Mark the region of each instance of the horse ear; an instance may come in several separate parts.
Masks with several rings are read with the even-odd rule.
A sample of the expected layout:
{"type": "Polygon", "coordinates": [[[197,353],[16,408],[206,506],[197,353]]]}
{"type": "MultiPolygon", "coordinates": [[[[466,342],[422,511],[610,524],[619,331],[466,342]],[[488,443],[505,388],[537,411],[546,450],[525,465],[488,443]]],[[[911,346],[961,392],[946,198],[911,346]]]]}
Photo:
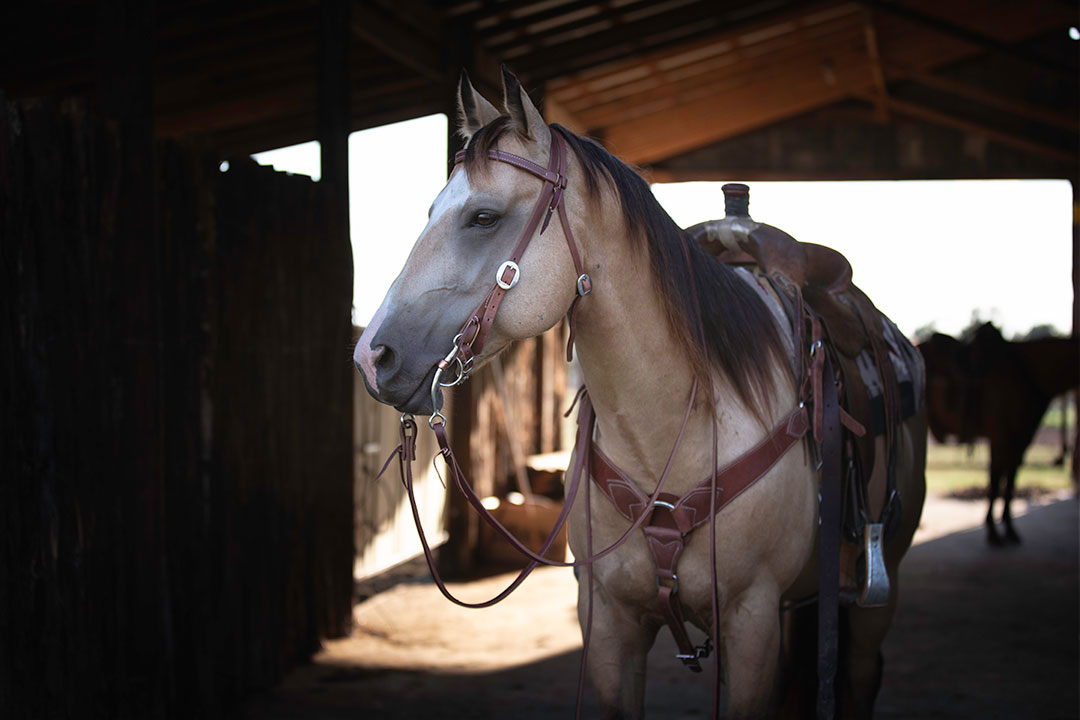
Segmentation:
{"type": "Polygon", "coordinates": [[[508,114],[518,132],[527,138],[533,140],[546,147],[550,141],[546,123],[529,96],[521,86],[518,80],[504,65],[502,69],[504,88],[504,103],[508,114]]]}
{"type": "Polygon", "coordinates": [[[466,71],[462,69],[459,86],[458,97],[459,134],[463,137],[467,145],[470,138],[480,129],[500,116],[498,110],[474,88],[466,71]]]}

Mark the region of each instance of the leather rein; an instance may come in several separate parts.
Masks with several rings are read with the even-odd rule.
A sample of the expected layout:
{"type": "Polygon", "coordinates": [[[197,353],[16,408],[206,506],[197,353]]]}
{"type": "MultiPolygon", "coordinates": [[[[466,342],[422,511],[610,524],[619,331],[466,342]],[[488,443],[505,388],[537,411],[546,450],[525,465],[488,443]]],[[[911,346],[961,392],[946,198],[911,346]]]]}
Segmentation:
{"type": "MultiPolygon", "coordinates": [[[[455,386],[467,380],[475,359],[483,350],[502,300],[521,278],[519,263],[533,237],[544,232],[557,212],[575,268],[577,294],[567,313],[570,330],[566,360],[571,361],[578,302],[592,291],[592,280],[584,270],[562,200],[567,186],[567,147],[561,132],[552,127],[548,168],[527,159],[494,148],[488,151],[488,159],[509,164],[542,179],[543,187],[524,230],[508,258],[498,268],[494,285],[454,338],[452,350],[439,362],[431,385],[432,414],[427,422],[434,433],[453,482],[482,519],[530,561],[503,591],[483,602],[466,602],[452,595],[437,570],[434,556],[422,526],[414,490],[413,472],[417,426],[411,413],[401,416],[401,441],[384,464],[379,478],[397,456],[401,480],[406,490],[427,565],[438,590],[450,601],[467,609],[489,607],[508,597],[540,564],[561,567],[589,566],[621,547],[639,529],[643,530],[657,565],[657,589],[664,622],[669,625],[680,649],[677,657],[693,670],[700,671],[698,658],[709,655],[710,641],[695,649],[689,641],[678,596],[678,578],[674,569],[688,533],[713,518],[720,509],[762,476],[813,427],[823,457],[829,454],[829,439],[822,442],[821,427],[829,427],[829,405],[835,406],[835,387],[825,389],[822,403],[822,370],[830,367],[823,351],[807,365],[801,396],[813,403],[815,413],[810,417],[804,402],[777,424],[766,438],[734,462],[717,472],[716,452],[717,424],[713,417],[713,473],[682,498],[663,492],[694,406],[698,385],[695,379],[682,423],[663,471],[652,494],[643,493],[593,445],[595,413],[583,386],[573,404],[581,403],[573,463],[566,486],[564,503],[553,528],[536,553],[520,541],[487,510],[467,480],[451,449],[438,399],[439,388],[455,386]],[[586,557],[571,562],[557,561],[545,557],[565,525],[586,467],[599,488],[631,524],[610,546],[594,553],[591,529],[591,493],[585,493],[586,557]],[[450,381],[441,380],[447,370],[455,373],[450,381]]],[[[576,717],[580,717],[592,621],[593,577],[589,569],[589,599],[578,688],[576,717]]],[[[713,640],[718,641],[718,605],[715,548],[715,522],[712,522],[713,614],[713,640]]],[[[720,676],[718,663],[714,663],[714,718],[717,711],[720,676]]],[[[466,160],[466,149],[455,155],[455,165],[466,160]]]]}

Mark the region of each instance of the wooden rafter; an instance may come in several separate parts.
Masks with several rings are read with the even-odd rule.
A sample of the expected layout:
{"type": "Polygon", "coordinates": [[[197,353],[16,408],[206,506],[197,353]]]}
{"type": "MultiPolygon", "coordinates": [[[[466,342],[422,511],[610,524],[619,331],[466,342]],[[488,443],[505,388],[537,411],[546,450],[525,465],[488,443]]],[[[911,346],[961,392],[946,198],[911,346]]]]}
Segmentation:
{"type": "MultiPolygon", "coordinates": [[[[857,40],[814,45],[804,39],[804,53],[791,49],[777,54],[775,67],[770,67],[767,53],[757,63],[741,58],[727,70],[717,66],[709,73],[708,82],[661,83],[640,80],[634,91],[611,103],[600,103],[593,111],[586,106],[596,94],[588,88],[597,76],[580,76],[575,83],[559,84],[553,94],[581,117],[594,132],[601,133],[627,161],[644,164],[690,150],[853,96],[886,97],[887,81],[903,78],[892,69],[899,66],[921,73],[980,53],[983,48],[956,38],[942,38],[939,30],[884,16],[875,22],[875,33],[892,39],[878,48],[877,55],[883,66],[881,77],[876,76],[864,29],[860,26],[857,40]],[[777,94],[771,86],[780,86],[786,90],[777,94]]],[[[1045,30],[1057,15],[1067,15],[1060,7],[1037,15],[1015,6],[998,6],[986,12],[1001,30],[1002,37],[1014,42],[1045,30]]],[[[656,57],[650,56],[639,61],[656,64],[656,57]]],[[[729,36],[721,33],[709,39],[719,41],[729,36]]]]}
{"type": "MultiPolygon", "coordinates": [[[[515,65],[539,80],[547,80],[584,71],[599,65],[639,57],[643,53],[649,53],[685,44],[715,33],[734,23],[733,18],[740,16],[739,8],[718,11],[713,3],[698,3],[672,12],[621,23],[610,31],[558,44],[556,51],[545,47],[546,52],[524,57],[515,65]]],[[[790,13],[789,2],[775,9],[761,13],[758,17],[774,17],[790,13]]]]}
{"type": "MultiPolygon", "coordinates": [[[[920,104],[891,97],[888,100],[890,107],[896,112],[985,137],[996,142],[1057,161],[1066,162],[1075,162],[1077,157],[1075,152],[1037,142],[1015,134],[1001,131],[982,123],[965,118],[961,118],[949,113],[920,104]]],[[[868,101],[873,101],[872,96],[862,96],[868,101]]]]}
{"type": "Polygon", "coordinates": [[[715,54],[693,63],[680,66],[669,72],[662,71],[641,82],[640,87],[617,86],[605,91],[584,94],[566,104],[594,128],[645,114],[652,108],[672,107],[708,94],[718,94],[754,84],[784,83],[791,72],[803,72],[808,65],[817,68],[830,56],[834,62],[861,62],[865,55],[861,47],[860,28],[856,17],[838,19],[831,23],[814,27],[806,31],[806,37],[773,38],[766,47],[757,46],[753,57],[747,55],[745,46],[730,41],[728,51],[715,54]],[[600,101],[590,107],[589,98],[595,98],[600,101]]]}
{"type": "Polygon", "coordinates": [[[888,103],[889,93],[878,45],[877,33],[872,9],[864,9],[864,33],[868,59],[873,74],[876,92],[875,99],[878,121],[883,122],[889,121],[888,103]]]}
{"type": "MultiPolygon", "coordinates": [[[[1076,72],[1075,68],[1063,65],[1051,59],[1040,56],[999,37],[986,34],[961,25],[945,17],[924,12],[898,2],[883,2],[879,0],[867,0],[864,4],[875,9],[912,22],[934,31],[974,45],[983,50],[988,50],[1012,57],[1069,77],[1075,77],[1076,72]]],[[[1075,5],[1072,6],[1070,20],[1075,21],[1075,5]]]]}
{"type": "Polygon", "coordinates": [[[1079,123],[1076,117],[1050,109],[1036,106],[1028,102],[1009,98],[972,85],[929,72],[898,68],[894,69],[890,68],[890,75],[894,73],[901,77],[906,77],[920,84],[1020,117],[1072,131],[1076,131],[1079,123]]]}
{"type": "Polygon", "coordinates": [[[352,25],[353,33],[360,40],[367,43],[398,63],[430,80],[437,82],[442,80],[444,75],[439,49],[437,45],[418,36],[385,14],[379,7],[365,4],[354,7],[352,25]]]}

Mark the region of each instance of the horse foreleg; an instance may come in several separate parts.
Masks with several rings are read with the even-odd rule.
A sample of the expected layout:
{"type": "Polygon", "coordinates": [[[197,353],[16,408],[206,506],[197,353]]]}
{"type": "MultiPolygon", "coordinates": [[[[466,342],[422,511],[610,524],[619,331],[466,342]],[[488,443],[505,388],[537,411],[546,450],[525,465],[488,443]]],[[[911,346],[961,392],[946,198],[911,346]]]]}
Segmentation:
{"type": "Polygon", "coordinates": [[[843,612],[845,634],[843,648],[841,681],[838,688],[840,715],[844,720],[869,720],[873,715],[874,706],[880,687],[884,663],[880,649],[894,616],[897,594],[897,580],[894,571],[891,599],[887,606],[878,608],[867,608],[853,607],[843,612]]]}
{"type": "MultiPolygon", "coordinates": [[[[657,625],[643,623],[638,612],[611,599],[598,583],[592,593],[593,609],[587,660],[587,669],[601,708],[601,717],[613,720],[637,720],[643,716],[646,663],[647,654],[656,638],[657,625]]],[[[586,570],[579,585],[578,616],[584,634],[588,619],[589,593],[588,586],[589,578],[586,570]]]]}
{"type": "Polygon", "coordinates": [[[1011,514],[1011,503],[1015,488],[1015,485],[1018,468],[1012,468],[1005,475],[1004,479],[1002,520],[1005,527],[1005,537],[1007,541],[1019,544],[1021,541],[1013,526],[1011,514]]]}
{"type": "Polygon", "coordinates": [[[732,719],[773,717],[778,710],[778,670],[781,646],[781,626],[779,612],[779,596],[774,588],[751,588],[734,603],[723,620],[721,637],[723,682],[725,687],[726,717],[732,719]]]}

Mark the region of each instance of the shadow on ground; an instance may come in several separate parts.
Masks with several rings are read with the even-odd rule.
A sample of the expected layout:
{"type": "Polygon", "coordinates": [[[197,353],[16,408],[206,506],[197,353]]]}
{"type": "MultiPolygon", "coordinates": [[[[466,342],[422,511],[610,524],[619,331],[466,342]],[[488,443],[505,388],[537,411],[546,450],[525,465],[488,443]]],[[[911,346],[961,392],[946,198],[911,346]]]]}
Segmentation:
{"type": "MultiPolygon", "coordinates": [[[[1078,648],[1078,504],[1073,498],[1032,508],[1015,522],[1024,544],[994,551],[986,545],[982,528],[957,532],[917,545],[911,550],[901,571],[902,599],[898,616],[885,646],[885,678],[876,713],[879,718],[1077,718],[1080,705],[1080,652],[1078,648]]],[[[488,672],[421,672],[379,667],[380,657],[360,656],[318,660],[292,673],[280,687],[249,702],[240,716],[256,720],[422,718],[433,720],[507,718],[530,720],[573,717],[580,650],[517,666],[488,672]]],[[[646,714],[653,718],[709,718],[711,667],[700,675],[690,674],[669,656],[674,648],[665,630],[650,656],[646,714]]],[[[597,716],[587,692],[585,717],[597,716]]],[[[501,641],[511,648],[516,640],[511,631],[501,641]]]]}

